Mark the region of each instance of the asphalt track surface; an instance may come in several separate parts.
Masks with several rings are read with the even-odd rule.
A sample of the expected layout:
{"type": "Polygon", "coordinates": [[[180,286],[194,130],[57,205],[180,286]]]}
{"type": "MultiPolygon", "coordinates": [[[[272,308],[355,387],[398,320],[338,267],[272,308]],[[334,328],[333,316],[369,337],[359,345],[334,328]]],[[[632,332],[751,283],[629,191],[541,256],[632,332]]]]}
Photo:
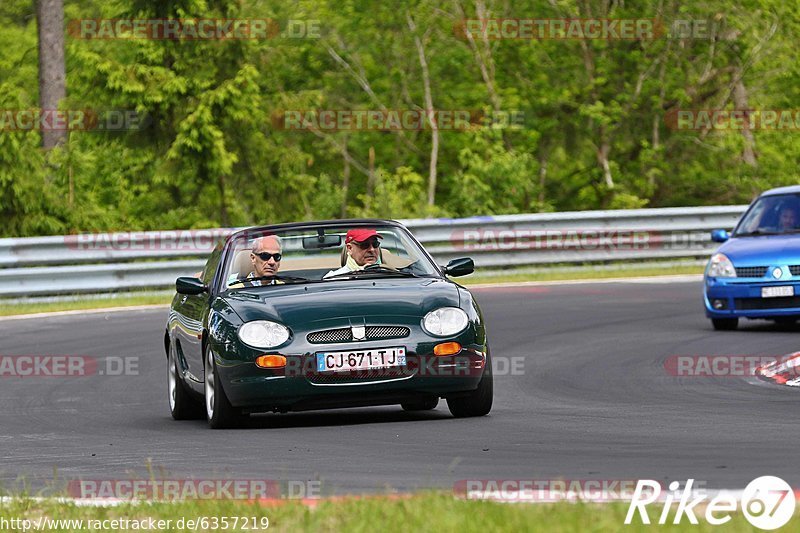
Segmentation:
{"type": "Polygon", "coordinates": [[[489,417],[452,419],[443,400],[435,411],[418,414],[402,412],[398,406],[257,416],[246,429],[213,431],[202,421],[173,422],[168,411],[162,338],[167,309],[64,316],[32,320],[0,321],[2,355],[59,354],[139,358],[138,375],[113,376],[0,378],[0,481],[5,489],[46,487],[52,480],[149,478],[150,473],[170,479],[244,478],[321,481],[323,494],[400,491],[431,487],[450,489],[458,479],[654,479],[666,482],[694,478],[712,488],[741,488],[759,475],[777,475],[800,487],[800,463],[795,459],[800,428],[800,390],[772,385],[745,377],[675,377],[664,369],[669,355],[781,355],[800,350],[800,328],[749,320],[736,332],[714,332],[702,313],[698,281],[659,283],[603,283],[475,289],[486,319],[495,358],[522,358],[523,372],[495,376],[495,405],[489,417]]]}

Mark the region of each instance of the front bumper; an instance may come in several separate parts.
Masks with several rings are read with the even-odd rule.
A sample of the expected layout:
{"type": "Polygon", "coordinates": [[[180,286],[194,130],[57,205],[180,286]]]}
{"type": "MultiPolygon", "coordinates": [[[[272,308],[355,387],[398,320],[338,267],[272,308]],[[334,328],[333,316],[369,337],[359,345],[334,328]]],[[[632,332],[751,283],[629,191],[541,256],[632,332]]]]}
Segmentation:
{"type": "Polygon", "coordinates": [[[718,278],[706,277],[704,281],[704,305],[706,316],[713,319],[726,318],[774,318],[800,316],[800,277],[789,277],[776,280],[764,278],[718,278]],[[794,296],[774,297],[762,298],[762,287],[792,286],[794,291],[794,296]],[[714,303],[720,304],[724,307],[720,309],[715,308],[714,303]]]}
{"type": "Polygon", "coordinates": [[[489,360],[486,345],[474,344],[474,336],[468,327],[468,332],[450,339],[435,340],[421,336],[398,339],[324,345],[310,345],[304,340],[291,343],[286,348],[264,352],[286,356],[287,366],[283,368],[267,369],[257,367],[253,361],[256,357],[243,357],[240,352],[227,351],[231,346],[211,344],[216,359],[218,374],[226,394],[232,405],[241,408],[246,412],[289,411],[396,404],[429,396],[448,397],[476,389],[489,360]],[[358,351],[373,350],[390,346],[405,346],[407,355],[407,364],[403,367],[337,374],[316,372],[316,353],[331,351],[358,351]],[[462,345],[462,350],[457,354],[449,356],[434,356],[433,349],[437,343],[455,341],[462,345]]]}

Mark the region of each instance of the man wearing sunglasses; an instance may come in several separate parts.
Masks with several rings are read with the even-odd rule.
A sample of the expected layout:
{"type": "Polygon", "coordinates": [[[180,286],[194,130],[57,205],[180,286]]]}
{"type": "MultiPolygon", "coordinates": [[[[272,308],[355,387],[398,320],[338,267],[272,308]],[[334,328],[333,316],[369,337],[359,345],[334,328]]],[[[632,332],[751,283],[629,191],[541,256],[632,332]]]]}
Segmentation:
{"type": "Polygon", "coordinates": [[[382,236],[373,229],[358,228],[349,230],[346,235],[345,242],[346,254],[346,262],[341,268],[328,272],[323,278],[363,269],[366,265],[381,264],[381,252],[380,247],[382,236]]]}
{"type": "MultiPolygon", "coordinates": [[[[277,274],[280,267],[280,262],[282,258],[282,244],[280,238],[274,234],[254,239],[250,255],[250,260],[252,264],[253,270],[246,278],[261,278],[265,276],[273,276],[277,274]]],[[[229,287],[234,288],[240,288],[244,286],[256,286],[282,284],[283,282],[279,280],[252,279],[247,281],[235,283],[229,287]]],[[[233,280],[234,282],[237,274],[232,274],[233,280]]]]}
{"type": "MultiPolygon", "coordinates": [[[[251,277],[273,276],[277,273],[280,267],[280,262],[282,258],[281,252],[282,248],[279,237],[272,235],[257,238],[254,242],[251,254],[251,259],[254,269],[251,277]]],[[[254,285],[259,281],[253,281],[254,285]]]]}

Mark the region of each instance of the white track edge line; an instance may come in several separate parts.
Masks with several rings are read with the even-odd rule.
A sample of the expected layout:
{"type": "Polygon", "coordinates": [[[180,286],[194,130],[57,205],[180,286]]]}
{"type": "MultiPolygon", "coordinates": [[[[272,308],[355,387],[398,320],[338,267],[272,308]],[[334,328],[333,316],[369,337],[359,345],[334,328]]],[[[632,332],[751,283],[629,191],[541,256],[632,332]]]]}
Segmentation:
{"type": "Polygon", "coordinates": [[[39,313],[33,313],[17,315],[0,316],[0,321],[4,321],[30,319],[43,318],[89,314],[113,313],[117,312],[159,309],[168,310],[170,304],[150,304],[149,305],[123,306],[107,308],[76,310],[59,311],[39,313]]]}

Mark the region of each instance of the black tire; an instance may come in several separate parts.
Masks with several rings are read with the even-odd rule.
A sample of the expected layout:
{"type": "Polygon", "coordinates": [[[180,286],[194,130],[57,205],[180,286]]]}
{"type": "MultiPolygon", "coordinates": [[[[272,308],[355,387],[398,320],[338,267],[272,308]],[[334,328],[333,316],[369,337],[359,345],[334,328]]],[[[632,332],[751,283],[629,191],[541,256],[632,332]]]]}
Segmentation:
{"type": "Polygon", "coordinates": [[[240,409],[233,407],[224,391],[221,380],[219,379],[212,351],[207,345],[204,350],[205,374],[204,384],[206,417],[211,428],[216,429],[233,428],[241,426],[247,419],[248,415],[243,414],[240,409]]]}
{"type": "Polygon", "coordinates": [[[455,418],[459,418],[484,416],[490,412],[493,404],[493,379],[490,359],[487,351],[487,363],[482,377],[476,390],[466,395],[461,395],[446,399],[448,408],[455,418]]]}
{"type": "Polygon", "coordinates": [[[430,396],[409,402],[401,403],[402,409],[406,411],[426,411],[435,409],[438,405],[439,401],[439,396],[430,396]]]}
{"type": "Polygon", "coordinates": [[[714,329],[720,331],[726,331],[737,330],[739,318],[728,318],[718,319],[714,318],[716,319],[711,319],[714,329]]]}
{"type": "Polygon", "coordinates": [[[193,396],[188,389],[182,378],[179,370],[175,351],[170,344],[167,360],[168,385],[169,405],[172,417],[176,420],[193,420],[205,418],[205,412],[203,407],[203,403],[193,396]]]}

